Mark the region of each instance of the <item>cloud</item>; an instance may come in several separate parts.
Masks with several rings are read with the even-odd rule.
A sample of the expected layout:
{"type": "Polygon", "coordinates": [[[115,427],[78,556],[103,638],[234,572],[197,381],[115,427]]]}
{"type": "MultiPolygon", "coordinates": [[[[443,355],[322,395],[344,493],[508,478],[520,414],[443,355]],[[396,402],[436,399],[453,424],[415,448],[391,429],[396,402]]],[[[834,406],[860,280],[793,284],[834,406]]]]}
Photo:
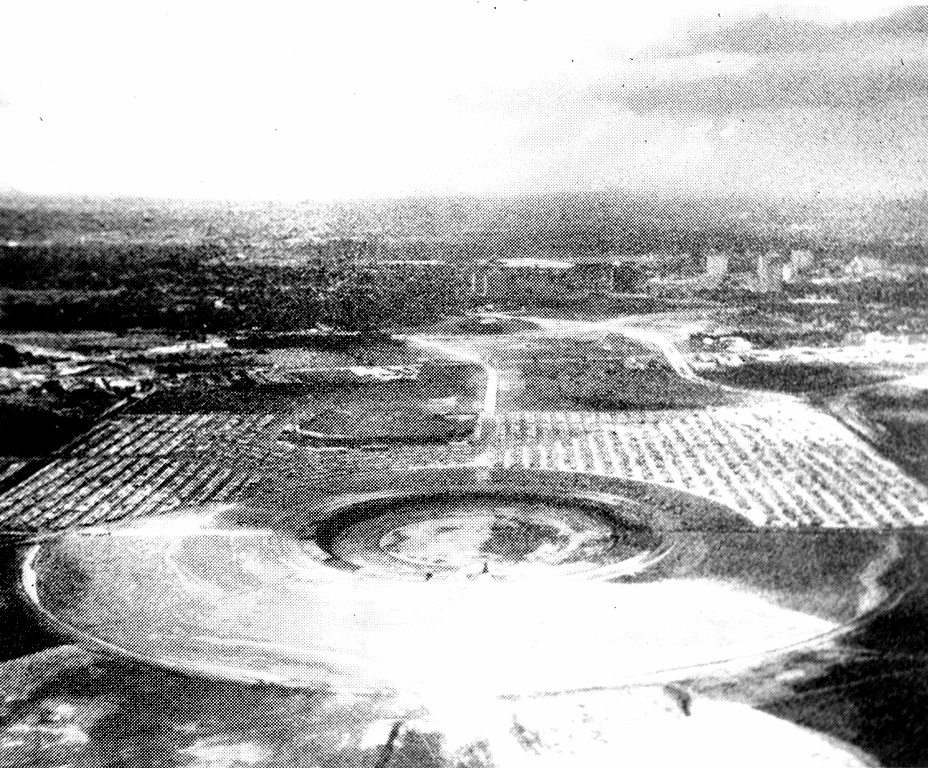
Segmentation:
{"type": "Polygon", "coordinates": [[[923,42],[928,36],[928,6],[912,6],[900,10],[888,16],[869,22],[860,23],[860,27],[867,31],[904,37],[920,38],[923,42]]]}
{"type": "Polygon", "coordinates": [[[722,52],[760,56],[768,56],[805,51],[824,51],[879,38],[918,42],[924,42],[928,34],[928,7],[909,7],[884,17],[870,20],[830,25],[804,19],[793,19],[762,14],[742,21],[734,25],[696,34],[687,42],[686,49],[689,54],[704,52],[722,52]]]}
{"type": "Polygon", "coordinates": [[[907,8],[888,16],[864,21],[831,25],[809,20],[757,16],[729,26],[693,34],[676,51],[646,55],[631,66],[627,62],[593,88],[596,97],[625,106],[638,113],[684,113],[715,115],[789,108],[834,108],[879,109],[883,104],[928,96],[928,8],[907,8]]]}
{"type": "Polygon", "coordinates": [[[738,124],[733,122],[728,124],[725,128],[719,131],[719,137],[723,139],[728,139],[735,135],[738,129],[738,124]]]}

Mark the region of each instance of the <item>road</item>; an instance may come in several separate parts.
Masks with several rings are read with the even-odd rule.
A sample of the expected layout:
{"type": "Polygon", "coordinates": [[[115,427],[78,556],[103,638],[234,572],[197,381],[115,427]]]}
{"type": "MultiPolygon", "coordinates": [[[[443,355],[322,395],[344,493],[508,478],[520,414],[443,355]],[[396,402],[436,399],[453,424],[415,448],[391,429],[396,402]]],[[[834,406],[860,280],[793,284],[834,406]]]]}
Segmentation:
{"type": "MultiPolygon", "coordinates": [[[[620,334],[658,350],[664,357],[671,369],[681,378],[715,388],[732,389],[704,380],[694,371],[685,357],[668,337],[661,332],[626,326],[621,320],[588,321],[565,320],[537,317],[518,318],[537,324],[542,331],[556,335],[583,335],[596,332],[620,334]]],[[[486,358],[477,353],[432,337],[412,335],[405,337],[408,341],[418,346],[435,350],[451,358],[480,365],[487,374],[487,385],[481,409],[485,417],[497,413],[501,374],[486,358]]],[[[500,313],[491,313],[486,316],[504,319],[517,319],[516,316],[500,313]]]]}
{"type": "MultiPolygon", "coordinates": [[[[669,366],[681,377],[693,381],[704,382],[693,370],[686,359],[671,341],[662,333],[624,325],[621,321],[611,320],[604,321],[571,321],[571,326],[584,333],[594,332],[598,331],[604,333],[616,333],[657,349],[664,355],[669,366]]],[[[557,330],[561,321],[538,318],[526,318],[546,329],[557,330]]]]}
{"type": "Polygon", "coordinates": [[[485,371],[487,378],[485,393],[482,401],[477,404],[484,416],[491,416],[496,413],[498,400],[499,382],[499,372],[478,354],[469,351],[457,346],[451,346],[431,337],[413,335],[405,337],[407,341],[421,347],[433,349],[447,356],[462,362],[474,363],[481,366],[485,371]]]}

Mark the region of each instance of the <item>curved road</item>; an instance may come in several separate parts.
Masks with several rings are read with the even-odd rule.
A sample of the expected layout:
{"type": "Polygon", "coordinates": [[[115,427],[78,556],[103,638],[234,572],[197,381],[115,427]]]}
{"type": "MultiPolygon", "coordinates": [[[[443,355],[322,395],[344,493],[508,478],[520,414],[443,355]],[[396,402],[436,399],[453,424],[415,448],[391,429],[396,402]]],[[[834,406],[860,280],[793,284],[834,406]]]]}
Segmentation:
{"type": "MultiPolygon", "coordinates": [[[[666,336],[658,332],[634,328],[616,327],[616,320],[596,321],[568,321],[537,317],[522,318],[538,325],[544,331],[559,334],[571,335],[593,331],[600,331],[620,334],[657,349],[662,354],[673,371],[682,378],[695,382],[717,386],[700,378],[683,355],[666,336]]],[[[411,335],[404,338],[411,343],[423,348],[432,349],[453,359],[480,365],[487,374],[487,385],[482,403],[478,403],[484,416],[491,416],[497,412],[501,376],[499,371],[479,354],[428,336],[411,335]]],[[[495,313],[486,316],[504,319],[516,319],[513,315],[495,313]]]]}
{"type": "MultiPolygon", "coordinates": [[[[686,358],[666,336],[660,332],[622,326],[617,320],[593,321],[574,321],[535,317],[520,318],[536,324],[544,331],[558,335],[574,335],[598,331],[619,334],[656,349],[663,355],[669,367],[681,378],[716,388],[741,391],[705,380],[694,371],[686,358]]],[[[487,384],[483,402],[478,404],[484,416],[491,416],[497,412],[501,376],[499,371],[479,354],[427,336],[411,335],[404,337],[408,341],[421,347],[435,350],[453,359],[480,365],[486,372],[487,384]]],[[[502,313],[494,313],[486,316],[514,320],[515,316],[502,313]]]]}
{"type": "Polygon", "coordinates": [[[574,329],[581,332],[599,331],[619,334],[640,342],[645,345],[657,348],[665,357],[668,364],[677,375],[689,380],[705,383],[693,370],[687,360],[666,336],[658,332],[624,326],[615,320],[597,321],[570,321],[568,326],[564,321],[531,317],[526,319],[536,323],[543,328],[554,331],[574,329]]]}
{"type": "Polygon", "coordinates": [[[454,359],[464,362],[475,363],[483,368],[487,376],[487,382],[486,389],[482,404],[478,400],[482,413],[486,416],[491,416],[496,412],[498,399],[499,381],[499,372],[479,355],[462,349],[458,347],[453,347],[429,337],[413,335],[404,337],[410,342],[421,347],[434,349],[454,359]]]}

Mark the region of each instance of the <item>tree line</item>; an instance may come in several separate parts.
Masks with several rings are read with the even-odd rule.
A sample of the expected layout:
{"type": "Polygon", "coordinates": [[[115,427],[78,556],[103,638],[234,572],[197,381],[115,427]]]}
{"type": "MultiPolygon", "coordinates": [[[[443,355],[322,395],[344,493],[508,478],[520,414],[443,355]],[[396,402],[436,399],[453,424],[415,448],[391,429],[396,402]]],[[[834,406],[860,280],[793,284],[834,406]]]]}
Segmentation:
{"type": "Polygon", "coordinates": [[[464,276],[453,268],[406,271],[380,266],[356,241],[344,240],[306,247],[306,252],[284,263],[231,258],[220,245],[110,246],[36,246],[0,247],[0,328],[47,330],[92,329],[120,331],[131,328],[161,329],[190,334],[259,330],[286,330],[324,325],[347,330],[368,331],[430,322],[461,309],[466,299],[464,276]]]}

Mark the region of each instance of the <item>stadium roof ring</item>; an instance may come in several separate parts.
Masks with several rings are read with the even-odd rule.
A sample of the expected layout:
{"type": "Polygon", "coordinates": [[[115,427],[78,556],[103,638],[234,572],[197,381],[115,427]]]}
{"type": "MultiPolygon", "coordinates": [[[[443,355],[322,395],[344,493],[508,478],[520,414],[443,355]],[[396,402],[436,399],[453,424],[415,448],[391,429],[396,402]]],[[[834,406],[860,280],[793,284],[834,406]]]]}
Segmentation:
{"type": "MultiPolygon", "coordinates": [[[[481,626],[496,636],[525,637],[511,647],[512,667],[483,684],[500,691],[555,690],[598,684],[600,671],[589,668],[563,679],[535,680],[527,665],[537,670],[561,646],[556,632],[578,633],[586,644],[625,638],[631,650],[653,642],[673,646],[673,653],[609,672],[610,683],[639,673],[715,660],[721,643],[734,652],[763,650],[771,640],[767,627],[740,620],[761,610],[780,611],[757,592],[723,586],[730,577],[745,581],[741,560],[730,563],[718,552],[740,553],[737,536],[752,537],[758,529],[722,504],[673,489],[630,480],[547,471],[450,467],[334,477],[325,493],[303,487],[283,506],[229,504],[68,532],[36,544],[25,557],[22,582],[29,599],[55,631],[86,645],[168,668],[204,676],[298,686],[319,685],[359,689],[406,680],[427,680],[437,672],[415,648],[450,643],[465,654],[484,641],[481,626]],[[664,622],[686,627],[706,642],[696,647],[664,622]],[[538,652],[528,661],[515,646],[527,643],[538,652]]],[[[820,631],[823,622],[801,618],[775,634],[774,643],[794,643],[820,631]]]]}

